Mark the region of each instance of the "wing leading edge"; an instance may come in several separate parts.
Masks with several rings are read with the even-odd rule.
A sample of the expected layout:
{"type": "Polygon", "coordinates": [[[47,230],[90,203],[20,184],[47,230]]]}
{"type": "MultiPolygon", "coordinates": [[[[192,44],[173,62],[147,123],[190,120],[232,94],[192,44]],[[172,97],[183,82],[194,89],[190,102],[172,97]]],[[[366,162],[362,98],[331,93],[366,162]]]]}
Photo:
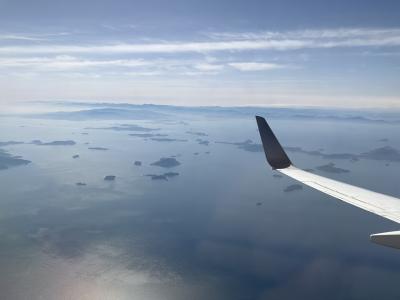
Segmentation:
{"type": "MultiPolygon", "coordinates": [[[[291,162],[276,138],[274,134],[264,118],[256,116],[258,126],[263,146],[268,163],[276,170],[300,182],[324,193],[348,203],[367,211],[378,215],[400,224],[400,199],[390,196],[378,193],[318,175],[296,168],[291,162]]],[[[371,235],[371,241],[380,244],[400,249],[400,231],[395,231],[376,234],[371,235]]]]}

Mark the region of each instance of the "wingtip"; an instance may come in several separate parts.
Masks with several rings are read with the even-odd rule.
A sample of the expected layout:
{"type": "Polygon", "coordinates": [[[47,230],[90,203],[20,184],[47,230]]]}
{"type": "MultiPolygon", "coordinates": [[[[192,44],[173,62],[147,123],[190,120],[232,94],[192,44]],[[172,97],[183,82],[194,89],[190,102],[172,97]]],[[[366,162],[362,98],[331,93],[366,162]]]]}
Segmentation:
{"type": "Polygon", "coordinates": [[[273,169],[283,169],[288,167],[292,165],[290,160],[281,146],[268,124],[265,118],[256,115],[257,124],[259,129],[260,135],[262,142],[267,161],[273,169]]]}
{"type": "Polygon", "coordinates": [[[268,127],[268,124],[265,118],[257,115],[255,116],[258,128],[260,132],[261,135],[261,131],[260,131],[262,127],[268,127]]]}
{"type": "Polygon", "coordinates": [[[264,120],[265,122],[265,118],[258,115],[255,116],[256,120],[264,120]]]}

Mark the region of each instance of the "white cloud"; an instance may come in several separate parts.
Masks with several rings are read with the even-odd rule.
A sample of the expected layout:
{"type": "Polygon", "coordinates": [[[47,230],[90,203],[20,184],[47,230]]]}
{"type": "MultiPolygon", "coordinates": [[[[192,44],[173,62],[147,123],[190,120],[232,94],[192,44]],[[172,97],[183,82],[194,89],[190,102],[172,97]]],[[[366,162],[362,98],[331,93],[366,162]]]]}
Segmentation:
{"type": "Polygon", "coordinates": [[[387,46],[400,46],[400,29],[347,29],[325,30],[310,30],[279,32],[223,33],[215,33],[210,35],[211,40],[202,42],[197,42],[193,41],[187,42],[140,43],[136,44],[125,43],[115,44],[81,45],[82,44],[70,45],[49,45],[4,46],[0,47],[0,54],[14,55],[23,54],[74,54],[78,53],[83,54],[105,54],[166,53],[183,53],[188,52],[203,53],[221,51],[275,50],[280,51],[285,51],[310,48],[364,47],[387,46]]]}
{"type": "Polygon", "coordinates": [[[65,55],[57,55],[59,56],[29,57],[6,57],[0,58],[0,71],[9,74],[34,74],[39,75],[48,72],[60,72],[65,75],[69,73],[75,78],[77,73],[80,77],[86,74],[90,77],[91,72],[95,71],[99,74],[110,76],[158,76],[163,74],[168,76],[175,75],[207,75],[216,74],[226,66],[219,64],[211,64],[204,61],[195,60],[163,59],[111,59],[105,60],[81,58],[75,56],[65,55]]]}
{"type": "Polygon", "coordinates": [[[24,35],[8,34],[0,34],[0,41],[3,40],[12,40],[29,41],[44,41],[45,39],[43,38],[31,36],[24,35]]]}
{"type": "Polygon", "coordinates": [[[36,34],[11,33],[5,34],[0,34],[0,41],[8,41],[6,40],[13,41],[23,41],[28,42],[26,41],[37,42],[47,41],[52,37],[57,37],[69,35],[71,33],[65,32],[59,32],[57,33],[36,34]]]}
{"type": "Polygon", "coordinates": [[[19,58],[21,57],[13,58],[0,58],[0,69],[5,68],[33,68],[43,70],[67,70],[87,68],[110,67],[139,67],[148,65],[153,63],[151,62],[138,59],[137,60],[129,59],[103,60],[96,60],[82,59],[71,56],[65,55],[61,55],[54,57],[41,57],[19,58]]]}
{"type": "Polygon", "coordinates": [[[363,38],[380,37],[380,38],[395,37],[400,37],[400,28],[389,28],[385,29],[379,28],[337,28],[335,29],[309,29],[289,31],[267,31],[245,32],[219,32],[205,33],[205,35],[215,40],[246,40],[269,39],[317,39],[319,40],[328,39],[363,38]]]}
{"type": "Polygon", "coordinates": [[[274,70],[278,69],[287,68],[287,66],[273,63],[250,62],[249,62],[232,62],[234,63],[229,63],[228,65],[238,70],[243,71],[263,71],[274,70]]]}
{"type": "Polygon", "coordinates": [[[201,64],[197,64],[194,66],[197,70],[204,71],[219,71],[223,69],[225,67],[222,65],[216,64],[200,63],[201,64]]]}
{"type": "Polygon", "coordinates": [[[153,60],[135,59],[94,60],[88,59],[84,59],[73,56],[65,55],[60,55],[53,57],[22,57],[0,58],[0,70],[17,72],[22,71],[29,73],[33,72],[47,72],[51,71],[58,72],[72,72],[98,69],[109,75],[120,76],[126,75],[129,76],[135,75],[152,76],[157,76],[162,74],[177,75],[188,75],[192,76],[197,75],[217,74],[218,72],[223,70],[228,66],[241,71],[264,71],[288,68],[288,66],[274,63],[258,62],[233,62],[225,64],[221,63],[211,63],[187,60],[169,60],[157,59],[153,60]],[[135,71],[122,71],[122,69],[129,69],[135,71]],[[117,72],[115,68],[120,71],[117,72]]]}
{"type": "Polygon", "coordinates": [[[133,54],[138,53],[174,53],[195,52],[200,53],[204,52],[223,51],[263,50],[269,49],[280,50],[300,49],[306,47],[311,47],[311,43],[295,40],[249,40],[247,41],[233,41],[211,42],[156,43],[140,44],[125,44],[103,45],[82,46],[80,45],[47,45],[39,46],[35,45],[31,46],[6,46],[0,47],[0,54],[61,54],[74,54],[78,53],[83,54],[120,54],[129,53],[133,54]]]}

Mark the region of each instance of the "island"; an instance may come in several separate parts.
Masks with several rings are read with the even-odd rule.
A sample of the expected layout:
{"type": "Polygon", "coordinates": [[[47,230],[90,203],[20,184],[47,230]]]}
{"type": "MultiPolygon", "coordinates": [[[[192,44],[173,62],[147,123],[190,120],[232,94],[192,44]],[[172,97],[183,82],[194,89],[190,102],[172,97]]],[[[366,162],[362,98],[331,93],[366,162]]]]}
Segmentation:
{"type": "Polygon", "coordinates": [[[149,175],[145,175],[151,178],[153,180],[163,180],[167,181],[168,180],[166,176],[164,175],[148,174],[149,175]]]}
{"type": "Polygon", "coordinates": [[[180,175],[176,172],[166,172],[168,173],[160,174],[148,174],[144,176],[150,177],[153,180],[163,180],[168,181],[168,178],[172,178],[180,175]]]}
{"type": "Polygon", "coordinates": [[[208,134],[204,133],[205,132],[195,131],[186,131],[187,134],[199,136],[208,136],[208,134]]]}
{"type": "Polygon", "coordinates": [[[182,139],[168,138],[151,138],[151,140],[161,142],[187,142],[187,140],[186,139],[182,139]]]}
{"type": "Polygon", "coordinates": [[[104,130],[123,131],[130,131],[147,132],[156,131],[160,129],[158,128],[149,128],[138,125],[132,124],[121,124],[119,125],[107,127],[86,127],[85,129],[100,130],[104,130]]]}
{"type": "Polygon", "coordinates": [[[9,168],[12,167],[24,165],[31,163],[31,161],[20,158],[20,156],[13,156],[4,150],[2,149],[0,149],[0,170],[4,170],[9,168]]]}
{"type": "Polygon", "coordinates": [[[76,142],[72,140],[64,140],[48,142],[43,142],[40,140],[33,140],[31,143],[35,145],[44,146],[71,146],[76,144],[76,142]]]}
{"type": "Polygon", "coordinates": [[[379,160],[395,162],[396,161],[400,161],[400,151],[390,146],[386,146],[384,147],[378,148],[365,153],[360,154],[360,157],[369,159],[374,160],[379,160]]]}
{"type": "Polygon", "coordinates": [[[156,166],[162,167],[165,168],[169,168],[179,166],[181,163],[177,160],[175,158],[169,157],[168,158],[162,157],[164,158],[160,158],[158,161],[151,163],[151,165],[156,166]]]}
{"type": "Polygon", "coordinates": [[[291,192],[299,190],[302,190],[303,188],[303,186],[299,184],[294,184],[287,186],[284,190],[284,192],[291,192]]]}
{"type": "Polygon", "coordinates": [[[334,173],[338,174],[343,173],[349,173],[350,171],[346,169],[336,167],[334,163],[330,162],[332,163],[328,163],[328,164],[316,167],[316,169],[326,172],[330,173],[334,173]]]}
{"type": "Polygon", "coordinates": [[[88,147],[89,150],[93,150],[104,151],[110,150],[108,148],[102,147],[88,147]]]}
{"type": "Polygon", "coordinates": [[[4,146],[13,145],[24,144],[24,142],[16,141],[8,141],[4,142],[0,142],[0,147],[4,146]]]}
{"type": "Polygon", "coordinates": [[[196,139],[196,140],[198,143],[198,144],[206,146],[208,146],[210,142],[207,140],[200,139],[196,139]]]}
{"type": "Polygon", "coordinates": [[[241,149],[245,151],[252,152],[262,152],[264,151],[262,146],[263,145],[254,143],[252,140],[248,139],[242,142],[214,142],[218,144],[223,144],[234,145],[241,149]]]}
{"type": "Polygon", "coordinates": [[[144,133],[135,133],[133,134],[129,134],[129,136],[144,138],[161,137],[165,137],[169,135],[165,134],[160,134],[144,133]]]}

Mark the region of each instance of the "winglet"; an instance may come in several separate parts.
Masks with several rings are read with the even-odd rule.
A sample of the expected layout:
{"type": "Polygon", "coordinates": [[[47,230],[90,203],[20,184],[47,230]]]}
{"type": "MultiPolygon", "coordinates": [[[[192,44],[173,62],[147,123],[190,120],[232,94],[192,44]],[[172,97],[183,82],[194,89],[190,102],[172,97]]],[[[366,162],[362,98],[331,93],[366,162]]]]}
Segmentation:
{"type": "Polygon", "coordinates": [[[288,167],[292,165],[291,161],[286,154],[269,126],[264,118],[259,116],[256,116],[257,123],[259,130],[264,150],[268,162],[272,167],[274,169],[283,169],[288,167]]]}

